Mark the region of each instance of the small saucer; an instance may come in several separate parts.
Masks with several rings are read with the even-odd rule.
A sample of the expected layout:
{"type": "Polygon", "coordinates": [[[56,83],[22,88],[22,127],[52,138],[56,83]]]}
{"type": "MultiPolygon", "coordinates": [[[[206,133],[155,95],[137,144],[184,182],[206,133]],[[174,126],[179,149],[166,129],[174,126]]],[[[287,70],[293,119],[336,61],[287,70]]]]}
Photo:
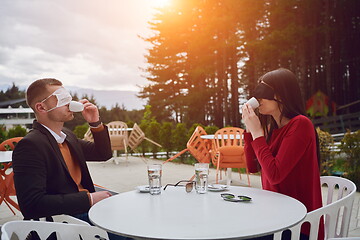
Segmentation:
{"type": "Polygon", "coordinates": [[[141,193],[149,193],[149,185],[144,185],[140,186],[137,186],[136,189],[141,193]]]}
{"type": "Polygon", "coordinates": [[[228,191],[229,189],[227,185],[215,184],[209,184],[208,187],[208,191],[219,192],[224,191],[228,191]]]}

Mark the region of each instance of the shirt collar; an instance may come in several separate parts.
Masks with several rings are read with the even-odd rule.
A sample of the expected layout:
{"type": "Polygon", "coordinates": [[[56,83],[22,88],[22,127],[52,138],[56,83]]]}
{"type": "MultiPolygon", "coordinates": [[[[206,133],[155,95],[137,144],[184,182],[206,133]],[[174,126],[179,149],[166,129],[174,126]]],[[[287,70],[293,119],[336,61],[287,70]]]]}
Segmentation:
{"type": "Polygon", "coordinates": [[[59,135],[52,130],[46,126],[42,124],[40,124],[44,127],[50,132],[57,142],[57,143],[62,144],[65,140],[67,135],[63,132],[61,130],[60,134],[61,135],[59,135]]]}

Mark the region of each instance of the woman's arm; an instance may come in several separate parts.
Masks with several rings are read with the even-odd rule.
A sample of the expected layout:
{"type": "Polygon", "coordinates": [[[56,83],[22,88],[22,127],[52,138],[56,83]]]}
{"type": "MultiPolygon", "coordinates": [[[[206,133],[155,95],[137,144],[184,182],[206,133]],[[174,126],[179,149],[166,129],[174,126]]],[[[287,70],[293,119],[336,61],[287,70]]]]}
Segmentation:
{"type": "Polygon", "coordinates": [[[314,141],[314,132],[312,124],[299,119],[292,123],[291,127],[281,141],[279,149],[274,157],[264,137],[260,137],[256,139],[252,142],[252,146],[259,162],[262,168],[262,171],[266,173],[271,184],[277,184],[283,181],[293,169],[300,160],[302,160],[305,153],[308,149],[311,144],[315,144],[314,141]]]}

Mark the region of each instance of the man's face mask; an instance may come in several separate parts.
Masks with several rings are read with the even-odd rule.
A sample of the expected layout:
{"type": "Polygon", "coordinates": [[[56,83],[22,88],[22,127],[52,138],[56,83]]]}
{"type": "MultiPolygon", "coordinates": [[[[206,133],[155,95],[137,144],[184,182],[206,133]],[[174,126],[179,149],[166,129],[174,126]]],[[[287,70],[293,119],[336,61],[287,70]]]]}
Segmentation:
{"type": "Polygon", "coordinates": [[[275,93],[273,88],[269,85],[263,81],[258,84],[259,85],[255,88],[253,96],[257,99],[263,99],[274,100],[275,93]]]}
{"type": "Polygon", "coordinates": [[[46,111],[48,112],[53,110],[59,107],[65,106],[65,105],[69,104],[72,99],[71,95],[70,94],[65,88],[61,87],[55,91],[50,95],[42,101],[40,102],[42,103],[44,102],[52,96],[55,96],[57,99],[57,105],[54,107],[46,111]]]}

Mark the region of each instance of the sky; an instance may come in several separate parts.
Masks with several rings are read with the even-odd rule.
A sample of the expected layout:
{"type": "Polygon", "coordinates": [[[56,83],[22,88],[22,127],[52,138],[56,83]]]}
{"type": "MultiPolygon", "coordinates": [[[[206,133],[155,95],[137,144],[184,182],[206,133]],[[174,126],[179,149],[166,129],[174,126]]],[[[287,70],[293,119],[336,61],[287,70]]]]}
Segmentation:
{"type": "Polygon", "coordinates": [[[1,0],[0,13],[0,86],[13,84],[25,88],[36,79],[49,77],[58,79],[63,82],[64,86],[71,86],[101,90],[115,90],[140,91],[141,87],[148,84],[147,80],[143,77],[144,73],[139,68],[146,66],[144,55],[150,45],[137,36],[148,36],[152,34],[148,27],[148,22],[155,12],[155,7],[161,7],[167,4],[167,0],[31,0],[1,0]]]}

